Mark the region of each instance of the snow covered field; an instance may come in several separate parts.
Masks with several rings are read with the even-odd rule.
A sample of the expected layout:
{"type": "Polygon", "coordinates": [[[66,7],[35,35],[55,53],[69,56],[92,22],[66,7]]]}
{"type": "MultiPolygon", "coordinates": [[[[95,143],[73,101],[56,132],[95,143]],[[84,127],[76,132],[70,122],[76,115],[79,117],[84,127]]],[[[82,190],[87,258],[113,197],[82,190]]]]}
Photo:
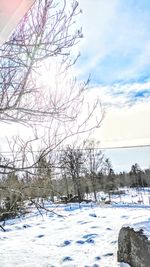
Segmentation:
{"type": "MultiPolygon", "coordinates": [[[[89,267],[117,267],[119,266],[124,267],[129,265],[117,263],[117,244],[118,234],[122,225],[127,224],[138,223],[142,221],[150,222],[150,207],[147,203],[149,192],[143,194],[145,203],[146,204],[135,204],[135,199],[138,200],[136,193],[131,199],[135,198],[134,201],[130,202],[130,198],[128,197],[130,204],[120,203],[116,204],[118,198],[114,195],[115,204],[110,205],[98,204],[100,205],[90,204],[81,204],[80,208],[78,204],[57,205],[46,203],[45,207],[57,213],[57,214],[42,212],[42,217],[35,208],[31,207],[31,213],[27,214],[24,218],[20,218],[6,221],[5,232],[0,231],[0,267],[12,267],[16,266],[21,267],[89,267]]],[[[127,202],[127,195],[125,195],[125,199],[127,202]]]]}

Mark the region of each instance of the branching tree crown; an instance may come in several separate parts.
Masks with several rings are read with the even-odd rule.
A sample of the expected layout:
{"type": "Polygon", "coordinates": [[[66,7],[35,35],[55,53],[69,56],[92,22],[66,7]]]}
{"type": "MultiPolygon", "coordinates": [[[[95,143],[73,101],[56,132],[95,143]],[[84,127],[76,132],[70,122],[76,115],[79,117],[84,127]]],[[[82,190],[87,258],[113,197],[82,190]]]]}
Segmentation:
{"type": "Polygon", "coordinates": [[[20,123],[28,127],[25,132],[32,132],[30,137],[24,140],[21,136],[14,137],[9,143],[9,148],[11,152],[11,159],[7,159],[7,164],[4,164],[5,160],[1,153],[0,172],[5,173],[16,171],[26,171],[31,172],[37,165],[37,158],[40,160],[49,154],[68,138],[80,133],[84,133],[100,126],[104,114],[98,99],[91,106],[88,102],[84,113],[84,99],[86,95],[87,86],[89,81],[83,82],[79,81],[71,75],[71,67],[75,64],[78,57],[73,60],[71,53],[74,46],[83,37],[81,29],[75,29],[75,19],[81,12],[77,0],[72,0],[68,1],[64,0],[60,1],[54,0],[37,0],[32,7],[24,17],[11,37],[0,49],[0,122],[7,122],[20,123]],[[45,67],[51,65],[49,72],[49,80],[46,88],[41,80],[45,67]],[[96,119],[92,116],[97,113],[96,119]],[[53,65],[55,69],[53,72],[53,65]]]}

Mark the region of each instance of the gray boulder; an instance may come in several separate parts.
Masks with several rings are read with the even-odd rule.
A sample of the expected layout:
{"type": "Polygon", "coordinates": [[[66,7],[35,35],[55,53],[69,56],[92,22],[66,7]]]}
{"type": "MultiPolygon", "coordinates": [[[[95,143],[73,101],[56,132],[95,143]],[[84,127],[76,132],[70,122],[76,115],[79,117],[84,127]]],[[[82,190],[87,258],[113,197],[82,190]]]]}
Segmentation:
{"type": "Polygon", "coordinates": [[[144,234],[142,229],[138,231],[137,231],[130,227],[122,227],[122,229],[120,231],[118,241],[118,261],[127,263],[132,267],[150,267],[150,242],[146,236],[144,234]]]}

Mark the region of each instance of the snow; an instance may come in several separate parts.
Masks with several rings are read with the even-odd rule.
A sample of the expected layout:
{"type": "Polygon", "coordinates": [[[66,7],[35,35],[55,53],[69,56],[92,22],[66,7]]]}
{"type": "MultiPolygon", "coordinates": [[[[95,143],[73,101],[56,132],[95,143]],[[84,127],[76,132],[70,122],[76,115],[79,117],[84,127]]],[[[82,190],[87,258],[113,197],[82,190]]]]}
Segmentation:
{"type": "Polygon", "coordinates": [[[121,265],[119,266],[124,267],[130,267],[129,264],[125,263],[121,263],[121,265]]]}
{"type": "Polygon", "coordinates": [[[146,230],[150,233],[150,227],[147,222],[150,222],[150,206],[142,204],[119,204],[108,205],[100,204],[99,205],[82,203],[81,205],[77,204],[57,205],[46,203],[46,207],[58,214],[47,213],[49,212],[43,211],[41,216],[35,208],[31,207],[30,206],[31,212],[24,217],[6,221],[5,228],[6,232],[0,231],[0,266],[5,267],[12,267],[16,266],[21,267],[91,267],[119,267],[126,267],[130,265],[117,262],[117,244],[119,229],[125,224],[132,225],[130,224],[139,225],[143,220],[143,227],[147,227],[146,230]]]}
{"type": "Polygon", "coordinates": [[[132,225],[127,225],[129,226],[135,230],[136,231],[138,231],[142,229],[143,230],[143,234],[148,238],[149,241],[150,239],[150,218],[148,218],[148,220],[137,223],[132,225]]]}

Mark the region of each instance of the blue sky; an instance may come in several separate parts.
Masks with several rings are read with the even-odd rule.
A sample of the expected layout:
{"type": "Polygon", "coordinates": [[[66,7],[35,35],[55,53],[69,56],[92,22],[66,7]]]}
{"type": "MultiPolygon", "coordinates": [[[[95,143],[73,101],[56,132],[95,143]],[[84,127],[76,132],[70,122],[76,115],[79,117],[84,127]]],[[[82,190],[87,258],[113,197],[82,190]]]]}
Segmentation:
{"type": "Polygon", "coordinates": [[[131,80],[136,82],[146,80],[150,75],[150,63],[149,59],[150,45],[150,18],[149,14],[150,10],[150,5],[149,1],[134,0],[123,1],[125,0],[113,0],[109,1],[101,0],[80,0],[80,5],[83,10],[83,14],[81,18],[81,23],[83,30],[84,38],[81,44],[81,51],[82,57],[80,61],[81,74],[84,75],[90,72],[92,76],[93,82],[103,83],[106,84],[120,81],[124,82],[128,82],[131,80]]]}
{"type": "MultiPolygon", "coordinates": [[[[100,129],[96,131],[94,137],[100,141],[102,147],[150,144],[150,0],[113,0],[109,1],[103,0],[79,0],[80,6],[83,12],[78,23],[82,26],[84,38],[76,50],[81,52],[81,56],[77,64],[76,69],[77,73],[80,78],[85,79],[90,73],[91,77],[91,87],[90,91],[91,97],[99,96],[103,105],[106,110],[106,115],[104,120],[100,129]]],[[[110,154],[118,170],[119,165],[125,168],[131,163],[128,156],[124,157],[122,153],[129,154],[134,164],[134,158],[145,167],[150,165],[150,161],[148,162],[148,152],[150,156],[150,148],[143,150],[132,150],[124,152],[120,150],[120,154],[112,151],[110,154]],[[144,150],[145,152],[145,160],[144,162],[144,150]]]]}
{"type": "Polygon", "coordinates": [[[138,148],[132,148],[118,149],[104,150],[104,152],[105,156],[110,158],[112,165],[115,171],[115,172],[119,173],[121,171],[130,171],[133,164],[138,163],[142,170],[150,167],[150,162],[149,158],[150,152],[150,147],[140,147],[138,148]]]}

